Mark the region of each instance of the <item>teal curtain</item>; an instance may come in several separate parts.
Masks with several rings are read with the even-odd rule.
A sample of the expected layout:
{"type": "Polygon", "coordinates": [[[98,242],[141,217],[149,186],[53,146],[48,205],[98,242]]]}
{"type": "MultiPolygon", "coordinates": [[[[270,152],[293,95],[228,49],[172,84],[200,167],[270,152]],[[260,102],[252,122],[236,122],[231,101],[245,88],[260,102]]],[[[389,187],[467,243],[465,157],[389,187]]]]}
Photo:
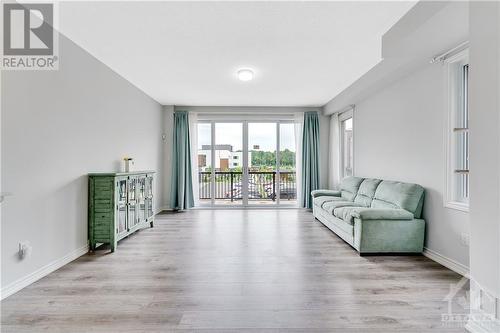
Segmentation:
{"type": "Polygon", "coordinates": [[[312,202],[311,191],[319,189],[319,122],[318,113],[315,111],[304,113],[303,133],[302,144],[302,177],[301,182],[302,186],[301,197],[301,206],[307,208],[312,208],[312,202]]]}
{"type": "Polygon", "coordinates": [[[190,142],[189,123],[188,112],[184,111],[176,111],[174,114],[173,141],[172,165],[171,190],[171,208],[179,210],[187,209],[194,206],[194,201],[192,181],[191,149],[190,142]]]}

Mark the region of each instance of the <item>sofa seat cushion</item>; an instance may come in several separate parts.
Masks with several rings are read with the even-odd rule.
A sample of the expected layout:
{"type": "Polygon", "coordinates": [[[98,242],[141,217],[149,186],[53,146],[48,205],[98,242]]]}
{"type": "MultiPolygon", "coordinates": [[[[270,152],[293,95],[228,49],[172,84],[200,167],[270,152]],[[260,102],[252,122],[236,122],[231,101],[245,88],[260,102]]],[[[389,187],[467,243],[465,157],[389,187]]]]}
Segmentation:
{"type": "Polygon", "coordinates": [[[324,210],[333,215],[335,209],[341,207],[356,207],[358,208],[363,207],[358,204],[353,202],[347,201],[331,201],[329,202],[325,202],[322,207],[324,210]]]}
{"type": "Polygon", "coordinates": [[[354,236],[354,225],[349,224],[342,220],[332,216],[332,223],[338,228],[342,230],[346,234],[354,236]]]}
{"type": "Polygon", "coordinates": [[[333,215],[338,218],[351,225],[354,225],[354,219],[351,215],[351,212],[356,209],[361,207],[351,206],[346,206],[342,207],[339,207],[335,209],[334,210],[333,215]]]}
{"type": "Polygon", "coordinates": [[[318,197],[313,198],[313,204],[321,208],[322,207],[324,203],[334,201],[344,201],[346,200],[340,197],[328,196],[320,196],[318,197]]]}

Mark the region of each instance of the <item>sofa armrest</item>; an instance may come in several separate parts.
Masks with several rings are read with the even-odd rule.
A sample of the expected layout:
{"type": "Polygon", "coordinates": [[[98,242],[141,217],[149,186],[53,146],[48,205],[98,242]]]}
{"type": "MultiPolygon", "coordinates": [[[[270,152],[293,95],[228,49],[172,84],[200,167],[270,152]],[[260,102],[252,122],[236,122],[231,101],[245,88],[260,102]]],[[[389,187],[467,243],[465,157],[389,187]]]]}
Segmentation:
{"type": "Polygon", "coordinates": [[[425,235],[425,221],[421,219],[405,220],[368,220],[354,219],[354,246],[361,254],[378,253],[422,253],[425,235]]]}
{"type": "Polygon", "coordinates": [[[330,196],[339,197],[341,196],[341,192],[337,190],[332,190],[322,189],[318,189],[320,190],[315,190],[311,191],[311,195],[313,198],[321,196],[330,196]]]}
{"type": "Polygon", "coordinates": [[[406,210],[400,209],[389,209],[367,208],[358,208],[351,211],[351,216],[358,219],[363,220],[414,220],[414,215],[406,210]]]}

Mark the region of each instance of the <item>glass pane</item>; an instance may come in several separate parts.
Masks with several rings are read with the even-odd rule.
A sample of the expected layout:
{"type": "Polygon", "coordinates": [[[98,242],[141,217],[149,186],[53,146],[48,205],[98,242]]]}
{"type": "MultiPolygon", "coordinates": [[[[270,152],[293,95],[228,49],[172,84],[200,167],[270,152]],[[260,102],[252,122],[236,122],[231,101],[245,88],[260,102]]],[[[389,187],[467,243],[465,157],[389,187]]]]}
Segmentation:
{"type": "Polygon", "coordinates": [[[197,167],[198,169],[198,192],[199,200],[201,204],[209,204],[211,201],[211,173],[212,169],[211,156],[211,136],[212,136],[210,123],[199,123],[198,126],[197,138],[198,140],[198,155],[197,159],[198,163],[197,167]]]}
{"type": "Polygon", "coordinates": [[[127,208],[126,204],[127,198],[127,179],[119,179],[117,182],[117,192],[118,214],[118,223],[117,228],[119,233],[126,231],[126,222],[127,208]]]}
{"type": "Polygon", "coordinates": [[[224,204],[237,205],[242,204],[242,188],[243,154],[242,144],[243,138],[243,123],[215,123],[215,159],[213,166],[215,169],[215,204],[224,204]]]}
{"type": "Polygon", "coordinates": [[[348,131],[352,131],[352,118],[348,118],[350,119],[345,120],[345,130],[348,131]]]}
{"type": "Polygon", "coordinates": [[[249,204],[275,204],[277,195],[276,184],[276,165],[277,125],[274,123],[248,123],[248,140],[249,162],[249,173],[248,196],[249,204]]]}
{"type": "Polygon", "coordinates": [[[353,125],[352,118],[348,118],[342,122],[342,138],[343,146],[342,150],[343,176],[345,177],[353,175],[353,125]]]}
{"type": "Polygon", "coordinates": [[[469,132],[455,132],[455,143],[456,141],[455,147],[456,151],[455,152],[456,159],[455,164],[455,170],[468,170],[469,165],[468,160],[468,144],[469,132]]]}
{"type": "Polygon", "coordinates": [[[152,199],[147,199],[145,200],[146,212],[146,219],[153,217],[153,210],[152,199]]]}
{"type": "Polygon", "coordinates": [[[135,178],[130,178],[128,181],[128,218],[127,222],[128,226],[127,226],[129,229],[134,226],[137,222],[136,207],[136,195],[137,179],[135,178]]]}
{"type": "Polygon", "coordinates": [[[456,92],[456,99],[453,103],[455,104],[454,108],[456,111],[454,126],[457,130],[458,129],[468,128],[468,66],[460,62],[453,65],[454,75],[454,88],[456,92]]]}
{"type": "Polygon", "coordinates": [[[122,204],[119,204],[118,207],[118,233],[122,233],[122,232],[126,231],[126,218],[127,210],[126,205],[122,204]]]}
{"type": "Polygon", "coordinates": [[[141,176],[138,180],[138,196],[137,200],[138,210],[138,218],[140,222],[141,222],[145,221],[146,217],[146,207],[145,203],[146,193],[146,178],[145,176],[141,176]]]}
{"type": "Polygon", "coordinates": [[[120,202],[124,202],[127,200],[127,196],[126,192],[127,180],[125,179],[123,179],[118,181],[118,201],[120,202]]]}
{"type": "Polygon", "coordinates": [[[130,228],[136,225],[137,224],[137,220],[136,203],[134,202],[130,203],[129,202],[128,211],[128,228],[130,228]]]}
{"type": "Polygon", "coordinates": [[[464,65],[462,68],[462,81],[463,89],[462,87],[463,93],[462,108],[463,110],[462,119],[464,123],[464,127],[468,129],[469,123],[469,117],[468,102],[469,88],[468,90],[469,72],[469,65],[464,65]]]}
{"type": "Polygon", "coordinates": [[[455,201],[467,203],[469,195],[469,175],[467,171],[469,170],[469,154],[468,109],[468,64],[458,63],[454,65],[456,72],[456,89],[457,93],[455,122],[454,137],[455,148],[454,153],[455,159],[453,168],[454,176],[454,183],[455,201]]]}
{"type": "Polygon", "coordinates": [[[280,123],[280,156],[279,160],[280,180],[279,191],[280,189],[280,204],[296,204],[297,195],[296,190],[296,157],[295,124],[291,123],[280,123]]]}
{"type": "Polygon", "coordinates": [[[147,192],[146,197],[152,199],[153,197],[153,177],[149,176],[150,177],[146,177],[146,190],[147,192]]]}
{"type": "Polygon", "coordinates": [[[153,216],[153,203],[152,205],[153,199],[153,177],[149,176],[150,177],[146,177],[146,187],[147,195],[145,200],[146,210],[146,219],[147,219],[153,216]]]}
{"type": "Polygon", "coordinates": [[[136,197],[136,184],[137,180],[134,178],[130,178],[128,184],[129,184],[128,195],[128,201],[135,201],[136,197]]]}

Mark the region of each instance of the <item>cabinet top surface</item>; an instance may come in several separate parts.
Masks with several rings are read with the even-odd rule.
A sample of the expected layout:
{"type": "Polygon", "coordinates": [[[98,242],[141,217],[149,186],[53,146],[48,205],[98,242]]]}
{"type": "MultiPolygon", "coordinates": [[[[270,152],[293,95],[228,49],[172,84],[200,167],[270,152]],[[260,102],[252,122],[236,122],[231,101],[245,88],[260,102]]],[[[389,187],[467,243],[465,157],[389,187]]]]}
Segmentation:
{"type": "Polygon", "coordinates": [[[93,177],[113,176],[126,176],[130,175],[147,174],[152,174],[156,172],[152,170],[144,170],[142,171],[122,172],[101,172],[89,173],[88,176],[93,177]]]}

